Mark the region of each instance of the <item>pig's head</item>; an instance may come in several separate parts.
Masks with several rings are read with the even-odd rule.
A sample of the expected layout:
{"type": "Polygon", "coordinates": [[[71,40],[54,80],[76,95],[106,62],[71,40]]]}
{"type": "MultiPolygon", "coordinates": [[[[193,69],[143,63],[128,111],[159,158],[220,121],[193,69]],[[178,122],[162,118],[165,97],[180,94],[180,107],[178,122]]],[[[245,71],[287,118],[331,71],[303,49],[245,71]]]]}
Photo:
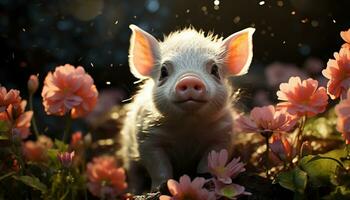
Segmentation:
{"type": "Polygon", "coordinates": [[[252,35],[256,29],[248,28],[233,34],[224,39],[211,35],[205,36],[204,33],[189,29],[172,33],[161,42],[157,41],[153,36],[134,25],[129,26],[132,30],[131,43],[129,54],[129,64],[132,72],[137,78],[144,79],[152,79],[154,83],[153,90],[153,99],[155,106],[159,112],[168,116],[174,115],[179,116],[199,115],[204,116],[212,115],[224,109],[228,104],[231,90],[226,78],[233,76],[238,76],[247,73],[250,64],[252,59],[252,35]]]}

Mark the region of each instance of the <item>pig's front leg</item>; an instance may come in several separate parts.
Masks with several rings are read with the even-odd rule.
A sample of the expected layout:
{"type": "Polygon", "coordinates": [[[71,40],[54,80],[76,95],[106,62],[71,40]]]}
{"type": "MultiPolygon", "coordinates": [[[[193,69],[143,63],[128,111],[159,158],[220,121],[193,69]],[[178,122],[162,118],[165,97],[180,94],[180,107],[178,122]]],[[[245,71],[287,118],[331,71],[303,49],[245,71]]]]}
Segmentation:
{"type": "Polygon", "coordinates": [[[165,183],[168,179],[173,178],[173,170],[168,156],[162,148],[153,144],[147,144],[143,143],[145,144],[141,144],[140,149],[141,157],[141,161],[146,168],[152,180],[152,190],[157,188],[158,187],[163,183],[165,183]]]}

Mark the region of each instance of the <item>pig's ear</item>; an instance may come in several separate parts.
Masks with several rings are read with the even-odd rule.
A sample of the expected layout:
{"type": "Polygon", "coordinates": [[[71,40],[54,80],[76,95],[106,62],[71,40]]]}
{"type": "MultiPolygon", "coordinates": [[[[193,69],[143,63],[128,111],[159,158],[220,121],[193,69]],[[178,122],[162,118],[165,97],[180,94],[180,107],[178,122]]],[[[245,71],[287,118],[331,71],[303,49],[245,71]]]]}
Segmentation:
{"type": "Polygon", "coordinates": [[[134,75],[134,76],[138,78],[143,79],[150,76],[156,62],[159,58],[159,45],[157,41],[153,36],[134,25],[129,26],[132,31],[132,35],[130,40],[129,59],[129,63],[131,71],[134,75]]]}
{"type": "Polygon", "coordinates": [[[230,76],[238,76],[247,73],[252,59],[253,53],[252,49],[253,47],[252,40],[252,36],[255,31],[255,28],[247,28],[231,35],[223,41],[224,48],[225,50],[224,57],[226,69],[226,73],[230,76]]]}

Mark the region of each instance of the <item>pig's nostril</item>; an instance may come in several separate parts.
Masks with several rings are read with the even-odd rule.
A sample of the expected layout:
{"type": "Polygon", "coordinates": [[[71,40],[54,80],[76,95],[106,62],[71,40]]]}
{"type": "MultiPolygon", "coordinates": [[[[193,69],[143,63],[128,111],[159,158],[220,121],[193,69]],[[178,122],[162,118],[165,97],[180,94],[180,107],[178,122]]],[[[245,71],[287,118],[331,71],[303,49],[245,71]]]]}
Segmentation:
{"type": "Polygon", "coordinates": [[[199,85],[195,85],[194,88],[197,92],[198,91],[202,90],[202,87],[199,85]]]}
{"type": "Polygon", "coordinates": [[[182,87],[181,85],[179,89],[182,91],[183,91],[187,90],[187,86],[186,85],[182,85],[182,87]]]}

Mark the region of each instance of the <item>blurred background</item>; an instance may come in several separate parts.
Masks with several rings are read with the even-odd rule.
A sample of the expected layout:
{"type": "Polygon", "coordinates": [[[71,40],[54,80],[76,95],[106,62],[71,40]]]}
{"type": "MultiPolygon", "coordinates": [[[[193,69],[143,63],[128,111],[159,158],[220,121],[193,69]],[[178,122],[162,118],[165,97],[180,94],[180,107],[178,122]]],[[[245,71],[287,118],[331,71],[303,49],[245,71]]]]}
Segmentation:
{"type": "MultiPolygon", "coordinates": [[[[129,71],[128,62],[128,50],[130,33],[129,24],[135,24],[154,35],[158,39],[162,40],[163,36],[175,30],[190,26],[207,31],[212,31],[221,36],[226,37],[231,34],[247,27],[256,27],[256,32],[254,36],[254,53],[253,62],[247,75],[234,79],[236,87],[242,88],[242,92],[239,105],[243,110],[248,110],[252,107],[265,105],[276,101],[275,93],[280,82],[287,81],[290,76],[312,77],[319,80],[321,84],[325,84],[320,72],[326,66],[327,60],[333,56],[333,52],[338,51],[343,42],[339,33],[350,28],[350,0],[344,0],[227,0],[203,0],[199,1],[183,0],[63,0],[56,1],[38,0],[0,0],[0,35],[2,51],[0,61],[0,84],[8,88],[21,89],[22,97],[26,98],[26,83],[30,74],[39,74],[41,84],[48,71],[52,71],[56,66],[68,63],[75,65],[82,65],[93,78],[100,92],[101,103],[96,112],[92,114],[90,122],[96,121],[94,116],[109,110],[114,104],[129,98],[136,88],[135,79],[129,71]]],[[[36,105],[40,110],[40,92],[38,92],[36,105]]],[[[117,113],[113,118],[118,118],[117,113]]]]}

